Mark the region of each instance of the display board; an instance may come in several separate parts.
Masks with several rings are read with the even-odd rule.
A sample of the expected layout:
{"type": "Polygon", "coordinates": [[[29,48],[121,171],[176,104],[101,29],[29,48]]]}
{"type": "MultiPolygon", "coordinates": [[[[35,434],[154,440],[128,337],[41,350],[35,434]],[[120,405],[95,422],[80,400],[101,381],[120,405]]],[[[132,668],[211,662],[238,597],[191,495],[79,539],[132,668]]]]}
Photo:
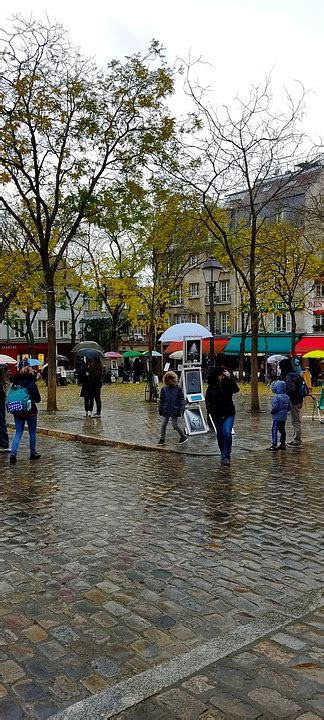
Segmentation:
{"type": "Polygon", "coordinates": [[[201,365],[202,359],[202,339],[200,338],[185,337],[183,341],[183,365],[201,365]]]}
{"type": "Polygon", "coordinates": [[[184,413],[184,417],[186,426],[187,434],[190,435],[195,435],[205,433],[207,432],[207,428],[200,404],[196,406],[191,406],[187,408],[184,413]]]}
{"type": "Polygon", "coordinates": [[[198,402],[202,402],[204,400],[203,391],[202,375],[200,367],[184,367],[182,370],[180,380],[180,385],[182,388],[185,398],[188,403],[198,402]]]}

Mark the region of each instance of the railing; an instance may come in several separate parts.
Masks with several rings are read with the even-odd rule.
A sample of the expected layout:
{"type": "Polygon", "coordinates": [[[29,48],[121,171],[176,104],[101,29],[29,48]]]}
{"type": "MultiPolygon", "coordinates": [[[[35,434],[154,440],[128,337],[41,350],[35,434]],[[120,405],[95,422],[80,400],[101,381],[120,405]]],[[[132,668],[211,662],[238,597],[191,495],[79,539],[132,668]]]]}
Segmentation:
{"type": "MultiPolygon", "coordinates": [[[[227,304],[231,303],[231,295],[226,296],[226,298],[222,298],[224,297],[218,295],[214,295],[214,304],[227,304]]],[[[205,297],[205,304],[208,305],[210,304],[210,297],[211,296],[207,295],[205,297]]]]}

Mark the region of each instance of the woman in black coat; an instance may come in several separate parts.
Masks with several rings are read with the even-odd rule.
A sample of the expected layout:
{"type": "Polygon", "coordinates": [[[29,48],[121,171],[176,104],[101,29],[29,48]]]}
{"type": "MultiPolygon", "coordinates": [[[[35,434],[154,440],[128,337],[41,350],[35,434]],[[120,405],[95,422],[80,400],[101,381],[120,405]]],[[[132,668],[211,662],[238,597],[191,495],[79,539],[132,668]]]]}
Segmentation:
{"type": "Polygon", "coordinates": [[[239,392],[239,388],[235,380],[228,370],[224,367],[218,367],[212,370],[208,378],[208,386],[205,399],[209,426],[214,426],[216,431],[218,444],[221,454],[222,464],[229,465],[232,445],[232,431],[235,415],[235,408],[232,397],[235,393],[239,392]]]}

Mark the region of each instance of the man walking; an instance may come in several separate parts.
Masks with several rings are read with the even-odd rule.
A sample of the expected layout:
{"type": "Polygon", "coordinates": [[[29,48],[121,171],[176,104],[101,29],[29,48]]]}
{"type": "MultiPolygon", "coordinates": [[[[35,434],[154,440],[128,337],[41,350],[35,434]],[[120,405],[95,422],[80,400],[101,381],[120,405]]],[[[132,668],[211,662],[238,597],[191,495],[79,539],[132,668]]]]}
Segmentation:
{"type": "Polygon", "coordinates": [[[281,378],[286,384],[286,390],[291,402],[291,417],[293,429],[293,439],[288,444],[292,446],[301,446],[302,442],[301,411],[303,401],[301,393],[301,382],[289,359],[285,358],[278,363],[281,371],[281,378]]]}

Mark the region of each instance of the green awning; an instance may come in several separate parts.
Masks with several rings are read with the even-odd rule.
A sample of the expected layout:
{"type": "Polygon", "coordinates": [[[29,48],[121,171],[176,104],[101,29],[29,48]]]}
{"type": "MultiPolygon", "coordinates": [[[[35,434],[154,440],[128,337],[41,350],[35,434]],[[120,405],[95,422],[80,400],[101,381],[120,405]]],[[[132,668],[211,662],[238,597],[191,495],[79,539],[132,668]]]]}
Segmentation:
{"type": "MultiPolygon", "coordinates": [[[[292,349],[292,339],[290,334],[267,334],[269,335],[260,334],[258,340],[258,353],[263,355],[268,354],[281,354],[286,355],[290,353],[292,349]]],[[[229,339],[228,343],[223,351],[224,354],[233,355],[240,355],[241,334],[236,334],[229,339]]],[[[251,337],[249,334],[245,339],[245,354],[251,354],[251,337]]]]}

